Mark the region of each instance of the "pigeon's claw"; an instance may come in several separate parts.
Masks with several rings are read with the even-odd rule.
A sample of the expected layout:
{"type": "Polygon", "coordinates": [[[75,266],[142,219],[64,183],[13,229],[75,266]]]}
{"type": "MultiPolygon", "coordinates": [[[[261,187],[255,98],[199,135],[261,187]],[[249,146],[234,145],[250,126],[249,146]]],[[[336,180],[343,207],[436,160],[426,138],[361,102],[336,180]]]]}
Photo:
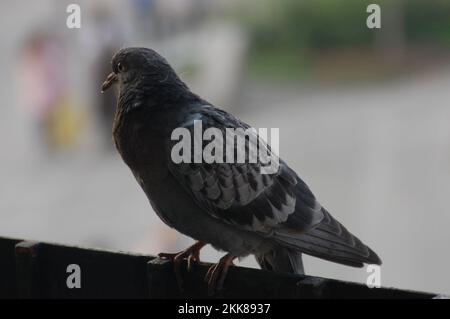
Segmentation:
{"type": "Polygon", "coordinates": [[[205,277],[205,281],[208,285],[208,295],[214,295],[215,292],[221,290],[223,286],[229,267],[233,265],[233,260],[238,257],[228,254],[222,257],[218,263],[213,265],[209,268],[205,277]]]}
{"type": "Polygon", "coordinates": [[[199,262],[199,254],[190,254],[188,257],[187,264],[187,268],[188,272],[190,272],[192,271],[195,264],[199,262]]]}
{"type": "Polygon", "coordinates": [[[183,259],[187,258],[188,263],[187,270],[191,272],[195,263],[199,262],[200,258],[200,250],[207,244],[202,242],[198,242],[179,253],[162,253],[158,254],[158,257],[171,260],[174,266],[174,271],[180,291],[184,290],[183,289],[183,280],[181,271],[181,267],[183,259]]]}

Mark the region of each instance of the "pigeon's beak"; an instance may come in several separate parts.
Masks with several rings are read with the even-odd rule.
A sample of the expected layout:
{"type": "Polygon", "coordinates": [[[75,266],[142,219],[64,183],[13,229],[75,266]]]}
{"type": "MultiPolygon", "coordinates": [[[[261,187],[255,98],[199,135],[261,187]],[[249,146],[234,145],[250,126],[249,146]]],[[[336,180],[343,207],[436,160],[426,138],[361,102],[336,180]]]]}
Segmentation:
{"type": "Polygon", "coordinates": [[[103,93],[113,84],[118,80],[117,76],[118,75],[113,72],[111,72],[107,77],[105,81],[103,83],[101,89],[101,93],[103,93]]]}

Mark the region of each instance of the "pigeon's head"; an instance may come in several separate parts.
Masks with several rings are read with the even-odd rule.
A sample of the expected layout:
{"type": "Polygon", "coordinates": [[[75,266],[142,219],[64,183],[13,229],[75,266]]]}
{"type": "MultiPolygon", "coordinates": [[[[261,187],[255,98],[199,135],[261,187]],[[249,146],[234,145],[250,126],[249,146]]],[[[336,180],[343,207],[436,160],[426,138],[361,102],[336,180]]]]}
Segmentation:
{"type": "Polygon", "coordinates": [[[102,93],[112,85],[117,82],[119,85],[120,92],[126,92],[127,89],[152,91],[148,93],[154,93],[162,91],[167,91],[167,89],[188,89],[178,77],[175,72],[163,57],[153,50],[146,48],[137,48],[128,48],[122,49],[115,54],[112,59],[112,71],[102,85],[102,93]]]}

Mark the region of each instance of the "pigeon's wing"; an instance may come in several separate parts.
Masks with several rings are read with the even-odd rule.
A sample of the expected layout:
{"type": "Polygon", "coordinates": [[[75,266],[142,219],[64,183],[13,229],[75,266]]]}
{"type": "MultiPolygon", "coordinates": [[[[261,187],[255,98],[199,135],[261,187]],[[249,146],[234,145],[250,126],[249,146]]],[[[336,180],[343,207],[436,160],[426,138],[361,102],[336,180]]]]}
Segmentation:
{"type": "MultiPolygon", "coordinates": [[[[215,217],[238,228],[259,233],[265,236],[271,236],[282,244],[315,256],[354,266],[362,266],[362,262],[368,262],[373,252],[352,235],[327,212],[318,202],[308,187],[286,163],[279,159],[278,169],[270,174],[263,174],[264,166],[260,160],[250,160],[248,154],[258,146],[266,147],[266,151],[275,156],[267,145],[258,138],[246,138],[246,143],[238,144],[234,138],[227,138],[228,129],[247,130],[251,127],[226,112],[212,107],[206,106],[189,115],[181,127],[190,133],[190,151],[195,149],[195,143],[204,147],[213,140],[204,142],[198,132],[204,132],[210,128],[222,133],[223,155],[217,158],[223,158],[223,163],[214,162],[208,163],[176,163],[173,158],[174,145],[181,142],[175,139],[168,144],[168,153],[172,157],[168,160],[169,170],[202,210],[215,217]],[[235,157],[240,148],[245,148],[247,156],[242,163],[226,163],[227,148],[233,148],[235,157]],[[196,132],[196,127],[201,121],[201,128],[196,132]]],[[[191,158],[195,157],[192,151],[191,158]]]]}
{"type": "MultiPolygon", "coordinates": [[[[195,121],[201,121],[203,132],[212,127],[218,129],[223,135],[223,163],[182,163],[176,164],[172,157],[168,160],[169,169],[178,181],[204,211],[218,218],[239,228],[264,233],[269,233],[287,221],[290,216],[297,230],[305,230],[322,220],[323,216],[320,205],[315,199],[310,190],[284,162],[280,161],[278,169],[274,174],[262,174],[263,164],[258,160],[252,164],[247,157],[243,163],[226,163],[226,148],[230,146],[231,139],[226,137],[231,132],[225,128],[248,130],[249,126],[223,111],[210,107],[205,107],[188,117],[182,127],[190,132],[192,150],[195,143],[202,143],[201,138],[196,135],[195,126],[195,121]],[[297,211],[296,217],[292,216],[297,211]]],[[[247,138],[246,143],[240,145],[235,141],[232,146],[237,160],[238,147],[245,147],[247,155],[256,139],[247,138]]],[[[170,143],[169,152],[173,155],[171,150],[179,141],[175,140],[170,143]]],[[[202,147],[208,145],[208,141],[203,143],[202,147]]]]}

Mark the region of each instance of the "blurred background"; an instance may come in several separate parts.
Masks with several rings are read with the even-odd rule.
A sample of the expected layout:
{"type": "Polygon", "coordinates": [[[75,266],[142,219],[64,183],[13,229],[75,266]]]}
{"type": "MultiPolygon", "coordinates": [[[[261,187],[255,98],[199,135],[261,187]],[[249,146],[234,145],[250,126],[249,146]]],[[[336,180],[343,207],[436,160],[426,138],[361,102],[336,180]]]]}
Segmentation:
{"type": "MultiPolygon", "coordinates": [[[[380,0],[382,28],[371,30],[366,27],[368,1],[360,0],[140,0],[76,1],[81,7],[81,29],[68,29],[66,25],[68,1],[44,0],[34,1],[0,1],[1,34],[0,49],[0,140],[1,144],[0,187],[0,236],[5,236],[150,254],[181,250],[193,241],[164,226],[153,212],[144,194],[114,149],[111,137],[111,125],[115,107],[115,94],[100,95],[100,85],[110,70],[110,58],[115,51],[125,46],[146,46],[155,49],[167,58],[193,90],[214,104],[232,112],[255,127],[280,127],[280,154],[307,182],[320,201],[332,214],[379,254],[384,262],[381,273],[381,285],[445,293],[450,293],[450,213],[448,207],[450,190],[450,2],[442,0],[380,0]]],[[[361,282],[366,282],[367,272],[307,257],[304,265],[308,274],[361,282]]],[[[208,261],[216,261],[222,254],[208,247],[201,257],[208,261]]],[[[253,257],[248,257],[238,264],[257,267],[253,257]]]]}

